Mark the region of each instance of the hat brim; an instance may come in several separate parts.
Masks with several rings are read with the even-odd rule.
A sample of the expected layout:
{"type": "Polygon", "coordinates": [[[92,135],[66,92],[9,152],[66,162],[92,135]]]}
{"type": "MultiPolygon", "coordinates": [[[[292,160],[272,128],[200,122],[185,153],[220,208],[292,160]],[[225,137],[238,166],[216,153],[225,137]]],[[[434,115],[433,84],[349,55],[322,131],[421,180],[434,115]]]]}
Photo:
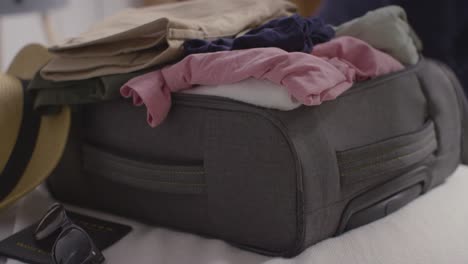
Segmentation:
{"type": "Polygon", "coordinates": [[[57,115],[42,117],[37,140],[32,156],[20,180],[11,193],[0,202],[0,208],[4,208],[13,203],[28,193],[32,191],[48,177],[56,167],[62,156],[67,141],[70,128],[70,111],[69,107],[64,107],[61,113],[57,115]]]}
{"type": "MultiPolygon", "coordinates": [[[[57,165],[63,153],[67,140],[70,127],[71,116],[69,107],[65,106],[60,114],[41,117],[36,143],[30,159],[21,177],[11,192],[4,198],[0,202],[0,209],[7,207],[25,195],[33,190],[45,180],[52,172],[57,165]]],[[[16,135],[19,129],[20,120],[14,120],[22,117],[22,106],[23,100],[21,83],[13,78],[18,78],[26,80],[30,80],[42,65],[52,57],[46,48],[38,44],[29,44],[20,50],[13,60],[7,71],[8,75],[0,75],[0,95],[6,100],[3,109],[9,109],[10,113],[3,117],[6,124],[9,124],[9,128],[4,132],[7,142],[11,146],[5,146],[5,151],[12,148],[12,144],[14,144],[16,135]]],[[[0,164],[0,174],[4,163],[0,164]]]]}
{"type": "Polygon", "coordinates": [[[57,165],[62,156],[67,141],[71,120],[71,115],[69,107],[64,107],[60,114],[49,116],[45,116],[41,117],[41,122],[35,148],[34,149],[30,160],[21,178],[17,184],[7,197],[0,201],[0,208],[5,208],[35,189],[39,185],[50,175],[57,165]]]}
{"type": "Polygon", "coordinates": [[[47,62],[52,58],[52,56],[45,47],[39,44],[28,44],[21,49],[15,56],[11,63],[6,72],[8,74],[24,80],[31,80],[39,69],[47,62]]]}

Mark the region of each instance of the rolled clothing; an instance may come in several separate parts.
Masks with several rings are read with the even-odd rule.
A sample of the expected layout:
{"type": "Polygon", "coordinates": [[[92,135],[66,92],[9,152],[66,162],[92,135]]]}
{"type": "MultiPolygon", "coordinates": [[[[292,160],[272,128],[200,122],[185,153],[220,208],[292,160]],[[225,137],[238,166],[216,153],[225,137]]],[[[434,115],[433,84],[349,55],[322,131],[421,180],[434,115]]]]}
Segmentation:
{"type": "Polygon", "coordinates": [[[234,1],[226,0],[194,0],[194,1],[142,8],[128,9],[109,18],[94,26],[89,30],[76,37],[51,47],[49,50],[56,55],[41,71],[42,77],[48,80],[61,81],[86,79],[105,75],[127,73],[139,70],[178,59],[182,54],[182,45],[185,40],[194,38],[205,39],[233,36],[247,29],[258,26],[272,19],[288,15],[295,10],[295,5],[285,0],[238,0],[234,1]]]}
{"type": "Polygon", "coordinates": [[[265,47],[277,47],[289,52],[301,52],[310,53],[315,45],[328,41],[334,37],[335,33],[332,27],[326,24],[319,18],[310,17],[304,18],[296,14],[288,17],[280,18],[275,19],[236,38],[222,38],[212,41],[200,39],[194,39],[185,41],[183,46],[185,55],[200,53],[234,50],[265,47]]]}
{"type": "Polygon", "coordinates": [[[422,48],[422,44],[419,38],[409,24],[404,9],[398,6],[389,6],[380,8],[368,12],[364,15],[344,23],[335,28],[336,32],[336,36],[351,36],[362,40],[370,44],[375,48],[387,53],[399,61],[404,64],[414,64],[418,62],[419,58],[419,52],[422,48]]]}
{"type": "Polygon", "coordinates": [[[309,55],[298,52],[289,52],[276,48],[263,48],[195,54],[188,56],[178,63],[160,70],[148,73],[130,80],[121,89],[122,96],[132,98],[135,105],[145,105],[147,109],[147,121],[153,128],[161,123],[167,115],[171,106],[171,92],[176,92],[192,88],[192,85],[214,85],[234,83],[250,78],[255,78],[261,80],[268,80],[284,87],[291,96],[300,103],[306,105],[318,105],[327,100],[332,100],[352,86],[354,80],[363,80],[403,69],[401,64],[390,56],[373,48],[363,41],[350,37],[341,37],[316,46],[318,54],[329,55],[335,52],[335,56],[321,58],[315,55],[309,55]]]}

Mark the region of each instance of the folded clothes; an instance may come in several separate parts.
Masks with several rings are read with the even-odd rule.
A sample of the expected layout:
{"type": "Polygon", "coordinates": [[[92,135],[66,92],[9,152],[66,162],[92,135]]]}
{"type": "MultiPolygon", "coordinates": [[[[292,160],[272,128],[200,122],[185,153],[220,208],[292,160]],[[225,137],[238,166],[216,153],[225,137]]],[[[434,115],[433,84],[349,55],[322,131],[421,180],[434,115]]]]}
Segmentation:
{"type": "Polygon", "coordinates": [[[191,89],[181,91],[181,93],[214,96],[226,98],[245,103],[261,107],[286,111],[295,109],[303,105],[293,98],[284,87],[267,80],[260,80],[252,78],[249,78],[238,82],[229,84],[207,85],[196,86],[191,89]]]}
{"type": "Polygon", "coordinates": [[[176,92],[188,89],[197,84],[212,85],[235,83],[248,78],[255,78],[261,80],[268,80],[284,87],[293,98],[304,105],[317,105],[328,100],[332,100],[352,86],[354,80],[361,80],[403,69],[402,65],[390,56],[371,47],[363,41],[350,37],[342,37],[316,46],[318,54],[324,54],[323,58],[317,56],[294,52],[289,53],[277,48],[261,48],[210,53],[195,54],[188,56],[178,63],[160,70],[148,73],[130,80],[121,89],[122,97],[132,97],[135,105],[147,105],[147,121],[153,128],[164,120],[171,106],[171,92],[176,92]],[[335,56],[325,57],[332,54],[336,52],[335,56]]]}
{"type": "Polygon", "coordinates": [[[352,37],[344,36],[342,37],[338,37],[328,42],[316,46],[313,51],[312,54],[326,60],[344,73],[352,76],[348,77],[354,81],[362,81],[367,79],[403,69],[403,65],[389,55],[374,48],[364,41],[352,37]]]}
{"type": "MultiPolygon", "coordinates": [[[[36,94],[34,104],[34,109],[44,114],[52,114],[60,110],[62,105],[69,105],[93,103],[117,99],[121,97],[120,92],[120,87],[133,78],[150,71],[150,69],[146,69],[137,72],[104,76],[78,81],[69,81],[55,82],[43,79],[38,73],[29,84],[28,90],[36,94]]],[[[251,78],[236,83],[215,85],[210,86],[206,85],[198,86],[188,90],[182,91],[183,93],[223,97],[242,102],[262,107],[287,111],[299,107],[301,104],[291,97],[283,87],[268,81],[262,81],[251,78]]],[[[157,70],[153,67],[151,71],[157,70]]]]}
{"type": "Polygon", "coordinates": [[[342,24],[335,28],[336,32],[336,36],[350,36],[361,39],[376,48],[389,54],[404,64],[413,64],[417,63],[419,59],[419,52],[422,48],[422,44],[420,40],[409,24],[404,9],[398,6],[388,6],[367,12],[364,16],[354,19],[342,24]]]}
{"type": "Polygon", "coordinates": [[[212,41],[200,39],[194,39],[185,41],[183,45],[185,55],[191,54],[232,50],[265,47],[276,47],[291,52],[295,51],[309,53],[312,51],[314,44],[319,44],[328,41],[333,38],[335,33],[332,27],[324,24],[322,20],[318,18],[304,18],[296,14],[291,16],[282,18],[275,19],[236,38],[222,38],[212,41]]]}
{"type": "Polygon", "coordinates": [[[53,113],[57,109],[61,109],[61,105],[72,105],[79,104],[96,103],[104,101],[117,99],[121,97],[120,92],[120,87],[132,78],[139,76],[145,73],[159,69],[164,65],[160,65],[134,72],[123,74],[118,74],[108,75],[81,80],[63,81],[57,82],[45,80],[38,72],[30,82],[28,86],[28,91],[35,94],[34,109],[44,114],[53,113]]]}
{"type": "Polygon", "coordinates": [[[177,59],[182,55],[182,45],[184,40],[196,38],[203,39],[233,36],[246,29],[258,26],[272,19],[290,14],[296,7],[287,0],[195,0],[186,2],[143,8],[129,9],[113,16],[94,26],[89,31],[50,48],[50,51],[57,55],[41,70],[42,77],[49,80],[59,81],[70,80],[78,80],[112,74],[126,73],[138,70],[177,59]]]}

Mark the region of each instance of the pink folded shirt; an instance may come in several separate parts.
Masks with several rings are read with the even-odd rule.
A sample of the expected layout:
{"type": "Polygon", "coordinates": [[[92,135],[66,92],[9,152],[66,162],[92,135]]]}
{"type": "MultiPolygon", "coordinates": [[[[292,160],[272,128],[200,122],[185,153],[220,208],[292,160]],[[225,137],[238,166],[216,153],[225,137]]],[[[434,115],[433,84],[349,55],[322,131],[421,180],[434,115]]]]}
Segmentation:
{"type": "Polygon", "coordinates": [[[325,43],[315,46],[311,55],[298,52],[289,52],[276,48],[261,48],[242,50],[195,54],[188,56],[179,62],[171,66],[133,78],[121,88],[121,95],[128,98],[132,96],[134,105],[140,105],[144,104],[147,108],[147,121],[154,128],[166,118],[171,106],[171,92],[176,92],[191,88],[194,85],[214,85],[234,83],[251,77],[262,80],[268,80],[284,87],[293,98],[305,105],[318,105],[325,101],[334,99],[352,86],[353,82],[367,79],[403,69],[403,65],[388,55],[373,48],[363,41],[350,37],[339,37],[325,43]]]}

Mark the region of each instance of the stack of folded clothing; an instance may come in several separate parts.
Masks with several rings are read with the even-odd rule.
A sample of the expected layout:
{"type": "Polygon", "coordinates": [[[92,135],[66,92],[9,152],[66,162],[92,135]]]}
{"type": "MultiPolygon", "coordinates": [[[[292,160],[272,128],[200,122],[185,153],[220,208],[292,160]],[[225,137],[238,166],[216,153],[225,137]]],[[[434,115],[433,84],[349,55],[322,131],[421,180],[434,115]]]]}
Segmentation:
{"type": "Polygon", "coordinates": [[[30,84],[28,89],[36,94],[35,108],[46,113],[53,113],[56,106],[95,103],[122,97],[132,98],[134,105],[146,105],[148,122],[153,128],[163,122],[171,108],[171,93],[186,93],[224,97],[258,106],[286,111],[292,110],[302,105],[318,105],[327,100],[333,100],[356,83],[404,69],[404,65],[417,63],[422,44],[408,24],[404,10],[396,5],[375,10],[363,16],[335,27],[315,17],[303,18],[296,14],[294,5],[285,0],[196,0],[187,2],[145,8],[126,10],[105,20],[79,36],[53,46],[49,50],[54,56],[41,70],[30,84]]]}

